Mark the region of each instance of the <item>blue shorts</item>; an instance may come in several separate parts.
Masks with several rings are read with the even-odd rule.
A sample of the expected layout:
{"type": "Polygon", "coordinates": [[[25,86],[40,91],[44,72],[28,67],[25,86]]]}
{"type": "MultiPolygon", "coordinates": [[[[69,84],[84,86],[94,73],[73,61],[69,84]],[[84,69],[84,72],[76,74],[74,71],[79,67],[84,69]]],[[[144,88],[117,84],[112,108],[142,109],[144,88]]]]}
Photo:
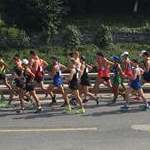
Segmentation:
{"type": "Polygon", "coordinates": [[[61,78],[57,78],[53,80],[53,85],[57,86],[61,86],[62,84],[62,79],[61,78]]]}
{"type": "Polygon", "coordinates": [[[138,90],[142,88],[142,85],[140,84],[131,84],[131,88],[137,91],[138,90]]]}

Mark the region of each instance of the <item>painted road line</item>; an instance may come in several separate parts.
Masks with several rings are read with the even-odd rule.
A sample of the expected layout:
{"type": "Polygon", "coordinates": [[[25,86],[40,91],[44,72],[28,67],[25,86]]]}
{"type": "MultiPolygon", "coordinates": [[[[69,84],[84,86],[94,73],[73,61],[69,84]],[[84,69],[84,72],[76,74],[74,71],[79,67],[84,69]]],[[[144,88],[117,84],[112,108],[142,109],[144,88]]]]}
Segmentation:
{"type": "Polygon", "coordinates": [[[99,130],[95,127],[91,127],[93,128],[44,128],[46,129],[40,128],[26,129],[0,129],[0,133],[6,133],[21,132],[59,132],[64,131],[62,132],[67,131],[95,131],[99,130]]]}
{"type": "Polygon", "coordinates": [[[150,125],[142,124],[140,125],[133,125],[130,127],[134,130],[143,131],[150,131],[150,125]]]}

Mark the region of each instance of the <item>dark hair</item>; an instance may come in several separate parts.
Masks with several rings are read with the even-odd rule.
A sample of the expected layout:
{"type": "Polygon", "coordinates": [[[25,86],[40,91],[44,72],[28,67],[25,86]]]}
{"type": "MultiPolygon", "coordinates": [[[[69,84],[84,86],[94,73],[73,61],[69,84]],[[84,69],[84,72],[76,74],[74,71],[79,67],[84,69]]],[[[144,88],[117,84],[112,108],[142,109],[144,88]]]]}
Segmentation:
{"type": "Polygon", "coordinates": [[[149,57],[149,52],[146,51],[142,54],[145,56],[149,57]]]}
{"type": "Polygon", "coordinates": [[[33,56],[37,55],[37,52],[36,51],[30,51],[30,55],[35,55],[33,56]]]}
{"type": "Polygon", "coordinates": [[[73,52],[69,53],[69,56],[72,57],[73,57],[73,52]]]}
{"type": "Polygon", "coordinates": [[[79,58],[82,59],[84,61],[86,61],[85,55],[84,57],[83,55],[79,58]]]}
{"type": "Polygon", "coordinates": [[[99,56],[104,57],[104,54],[101,52],[97,52],[96,55],[99,56]]]}
{"type": "Polygon", "coordinates": [[[17,55],[14,55],[13,60],[15,60],[19,61],[20,57],[21,58],[19,54],[15,54],[17,55]]]}
{"type": "Polygon", "coordinates": [[[52,60],[56,60],[57,61],[58,60],[56,56],[52,56],[51,58],[52,60]]]}
{"type": "Polygon", "coordinates": [[[13,56],[20,59],[21,58],[19,54],[15,54],[17,55],[13,56]]]}
{"type": "Polygon", "coordinates": [[[139,64],[139,63],[137,59],[133,59],[132,62],[135,63],[139,64]]]}
{"type": "Polygon", "coordinates": [[[76,63],[74,58],[71,58],[70,61],[72,63],[75,65],[76,63]]]}

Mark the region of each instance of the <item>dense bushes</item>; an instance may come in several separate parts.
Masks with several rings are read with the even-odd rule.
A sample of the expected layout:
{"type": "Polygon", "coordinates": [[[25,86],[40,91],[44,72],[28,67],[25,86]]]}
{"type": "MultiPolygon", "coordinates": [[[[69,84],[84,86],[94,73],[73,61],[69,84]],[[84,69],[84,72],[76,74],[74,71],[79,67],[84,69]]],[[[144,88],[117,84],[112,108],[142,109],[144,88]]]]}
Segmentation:
{"type": "Polygon", "coordinates": [[[81,45],[82,40],[82,36],[80,30],[74,25],[68,25],[64,31],[63,34],[63,38],[64,44],[67,48],[71,49],[71,50],[77,46],[81,45]]]}
{"type": "Polygon", "coordinates": [[[95,41],[94,39],[95,44],[97,44],[99,46],[109,46],[113,41],[113,39],[111,31],[109,27],[107,26],[101,25],[101,26],[98,30],[95,36],[95,41]]]}
{"type": "Polygon", "coordinates": [[[30,39],[28,35],[27,35],[25,31],[17,29],[18,28],[10,27],[1,27],[0,30],[0,46],[1,48],[14,47],[28,47],[29,45],[30,39]]]}

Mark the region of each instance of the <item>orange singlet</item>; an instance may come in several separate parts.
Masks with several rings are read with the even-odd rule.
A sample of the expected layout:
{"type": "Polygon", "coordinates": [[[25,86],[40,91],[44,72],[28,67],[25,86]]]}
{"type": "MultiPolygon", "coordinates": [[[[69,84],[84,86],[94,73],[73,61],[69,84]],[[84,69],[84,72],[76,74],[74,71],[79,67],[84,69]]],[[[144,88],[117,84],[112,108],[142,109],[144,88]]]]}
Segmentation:
{"type": "Polygon", "coordinates": [[[124,74],[128,76],[132,76],[133,74],[133,72],[131,62],[130,60],[126,60],[125,63],[125,67],[124,74]]]}
{"type": "Polygon", "coordinates": [[[107,78],[108,80],[110,76],[109,71],[109,64],[107,63],[101,64],[103,63],[98,63],[99,70],[98,71],[98,76],[103,79],[107,78]]]}

